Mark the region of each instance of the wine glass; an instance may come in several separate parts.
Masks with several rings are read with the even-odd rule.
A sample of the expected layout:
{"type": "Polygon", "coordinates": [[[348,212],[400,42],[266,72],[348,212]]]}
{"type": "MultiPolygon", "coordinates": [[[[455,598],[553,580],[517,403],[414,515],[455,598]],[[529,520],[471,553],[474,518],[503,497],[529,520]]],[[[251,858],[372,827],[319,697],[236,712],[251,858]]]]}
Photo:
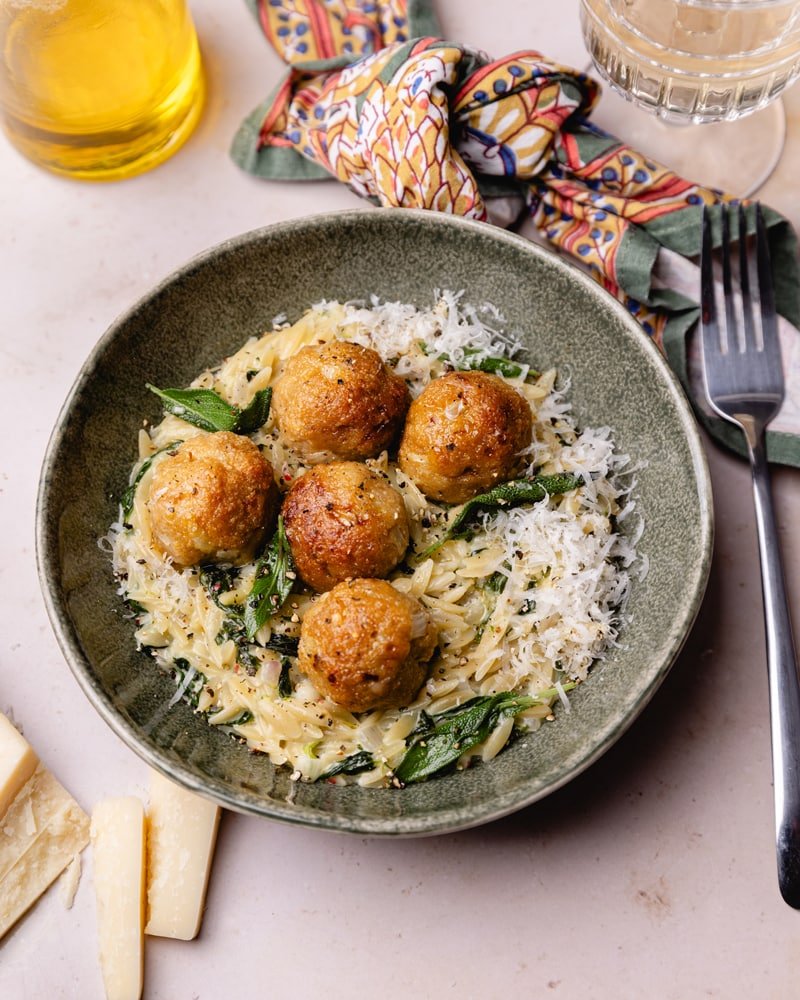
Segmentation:
{"type": "Polygon", "coordinates": [[[581,22],[584,39],[597,71],[614,93],[604,97],[592,120],[683,175],[740,196],[752,193],[767,179],[781,156],[786,126],[780,95],[800,73],[800,2],[796,0],[581,0],[581,22]],[[685,127],[702,122],[703,130],[685,127]]]}

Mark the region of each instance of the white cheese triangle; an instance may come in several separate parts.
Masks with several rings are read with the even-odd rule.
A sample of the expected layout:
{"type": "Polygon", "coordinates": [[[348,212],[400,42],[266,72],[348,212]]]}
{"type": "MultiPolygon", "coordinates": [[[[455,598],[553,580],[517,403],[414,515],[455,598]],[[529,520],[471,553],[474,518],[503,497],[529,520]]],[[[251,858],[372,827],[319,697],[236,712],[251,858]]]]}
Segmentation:
{"type": "Polygon", "coordinates": [[[182,788],[153,770],[151,777],[148,811],[148,921],[145,929],[147,934],[189,940],[197,936],[202,919],[204,902],[221,810],[209,801],[182,788]]]}

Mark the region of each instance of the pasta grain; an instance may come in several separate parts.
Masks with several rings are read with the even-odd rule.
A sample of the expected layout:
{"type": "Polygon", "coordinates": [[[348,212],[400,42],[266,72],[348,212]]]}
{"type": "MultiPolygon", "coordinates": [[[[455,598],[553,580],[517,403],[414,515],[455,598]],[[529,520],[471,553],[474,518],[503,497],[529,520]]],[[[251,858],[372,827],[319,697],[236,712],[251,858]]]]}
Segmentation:
{"type": "MultiPolygon", "coordinates": [[[[367,751],[375,765],[348,779],[366,786],[388,786],[423,711],[432,718],[477,696],[511,691],[543,699],[520,714],[515,723],[534,731],[550,714],[564,687],[585,680],[592,664],[616,641],[637,556],[632,537],[615,532],[614,518],[631,514],[631,462],[615,451],[610,428],[577,428],[554,370],[537,374],[520,362],[508,382],[531,407],[532,439],[520,460],[525,476],[569,473],[582,477],[580,489],[534,503],[479,513],[467,536],[445,542],[427,556],[420,555],[442,536],[452,515],[448,506],[427,499],[388,451],[366,461],[371,470],[398,490],[407,513],[410,545],[404,561],[388,575],[394,587],[421,602],[437,628],[438,642],[427,680],[411,706],[352,714],[322,697],[282,649],[296,640],[305,615],[318,599],[297,579],[285,604],[252,641],[242,641],[225,609],[243,605],[254,579],[254,561],[236,569],[222,590],[209,589],[198,566],[178,567],[153,543],[147,500],[154,469],[141,476],[129,516],[112,527],[108,537],[120,592],[136,613],[136,644],[173,676],[183,696],[212,723],[288,767],[297,780],[316,780],[334,765],[367,751]]],[[[296,323],[252,339],[215,369],[201,373],[192,385],[213,389],[230,404],[245,409],[257,390],[274,386],[288,360],[304,348],[338,339],[374,349],[416,398],[432,380],[453,369],[479,367],[482,358],[512,358],[520,345],[499,328],[496,309],[466,306],[458,295],[444,292],[432,310],[397,303],[317,304],[296,323]]],[[[283,438],[272,417],[249,437],[271,464],[281,493],[314,464],[331,456],[299,453],[283,438]]],[[[201,431],[172,415],[138,435],[138,460],[131,481],[143,461],[175,441],[189,441],[201,431]]],[[[460,767],[476,757],[488,761],[501,751],[513,732],[515,719],[504,717],[485,742],[461,758],[460,767]]]]}

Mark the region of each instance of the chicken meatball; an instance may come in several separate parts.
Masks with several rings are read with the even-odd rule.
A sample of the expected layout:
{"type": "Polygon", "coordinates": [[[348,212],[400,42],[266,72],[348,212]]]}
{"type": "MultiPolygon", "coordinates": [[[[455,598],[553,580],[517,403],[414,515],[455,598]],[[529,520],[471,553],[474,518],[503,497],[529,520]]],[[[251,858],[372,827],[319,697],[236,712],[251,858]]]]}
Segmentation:
{"type": "Polygon", "coordinates": [[[310,679],[320,693],[352,712],[409,705],[426,679],[427,665],[437,644],[436,631],[428,613],[417,600],[396,590],[385,580],[359,579],[339,584],[317,601],[304,616],[299,645],[299,667],[310,679]]]}
{"type": "Polygon", "coordinates": [[[410,406],[398,455],[399,466],[429,498],[450,503],[462,503],[480,492],[514,476],[523,466],[519,454],[532,440],[532,414],[528,403],[520,393],[498,376],[477,371],[457,371],[433,380],[410,406]]]}
{"type": "Polygon", "coordinates": [[[366,576],[381,577],[387,575],[402,559],[409,544],[409,527],[405,506],[399,492],[383,477],[358,462],[335,462],[315,466],[294,482],[285,498],[282,511],[286,532],[297,569],[303,580],[317,591],[327,591],[343,580],[366,576]]]}
{"type": "Polygon", "coordinates": [[[250,560],[274,526],[279,505],[279,496],[271,465],[249,438],[227,432],[199,434],[157,462],[153,472],[147,505],[154,539],[178,566],[187,566],[210,561],[241,564],[250,560]]]}
{"type": "Polygon", "coordinates": [[[375,351],[349,342],[335,340],[324,344],[305,347],[289,359],[274,389],[272,408],[278,427],[293,446],[305,456],[325,451],[341,459],[360,459],[375,456],[393,444],[399,435],[410,400],[409,391],[404,381],[389,370],[375,351]]]}

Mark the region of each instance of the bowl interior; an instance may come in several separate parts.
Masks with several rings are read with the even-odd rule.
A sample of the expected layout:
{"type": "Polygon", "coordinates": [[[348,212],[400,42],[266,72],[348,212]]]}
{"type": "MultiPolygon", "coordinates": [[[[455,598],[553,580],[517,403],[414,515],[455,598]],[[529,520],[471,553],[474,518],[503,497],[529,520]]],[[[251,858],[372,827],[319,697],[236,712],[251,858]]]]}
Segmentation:
{"type": "Polygon", "coordinates": [[[710,488],[702,447],[680,388],[634,320],[593,281],[556,257],[520,238],[488,226],[421,212],[371,210],[308,218],[244,235],[201,255],[171,277],[112,326],[86,363],[62,411],[46,456],[39,496],[37,543],[41,580],[53,626],[75,676],[107,722],[148,763],[227,806],[292,822],[374,834],[435,833],[483,822],[531,802],[563,784],[599,756],[633,720],[665,676],[696,614],[707,576],[711,544],[710,488]],[[646,525],[638,549],[649,558],[649,575],[633,587],[622,641],[571,696],[572,711],[522,739],[489,764],[398,791],[300,784],[214,729],[182,703],[167,707],[175,687],[147,656],[133,649],[133,624],[125,618],[106,554],[96,544],[116,516],[116,501],[127,482],[142,418],[159,419],[159,405],[144,384],[182,385],[263,330],[282,312],[292,321],[319,299],[384,298],[430,306],[438,289],[465,290],[465,302],[497,304],[510,327],[524,336],[530,362],[538,369],[554,365],[571,378],[571,399],[580,422],[612,426],[618,448],[644,463],[635,496],[646,525]]]}

